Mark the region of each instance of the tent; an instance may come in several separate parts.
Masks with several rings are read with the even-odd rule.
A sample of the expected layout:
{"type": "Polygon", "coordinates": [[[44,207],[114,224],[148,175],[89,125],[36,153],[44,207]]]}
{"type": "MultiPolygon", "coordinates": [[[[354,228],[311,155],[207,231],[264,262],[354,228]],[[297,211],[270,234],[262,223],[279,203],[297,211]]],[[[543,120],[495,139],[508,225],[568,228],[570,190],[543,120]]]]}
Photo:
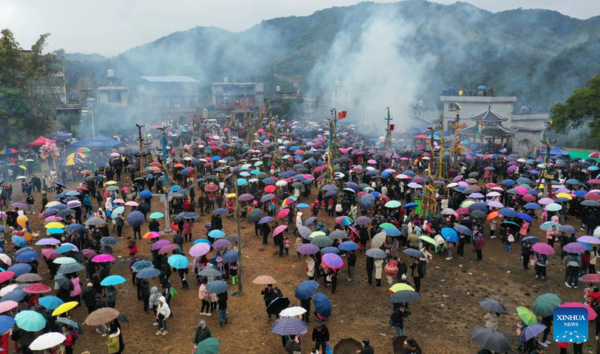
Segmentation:
{"type": "Polygon", "coordinates": [[[46,143],[55,143],[56,141],[43,137],[45,136],[40,136],[40,137],[36,139],[36,140],[29,144],[27,145],[30,146],[40,146],[45,144],[46,143]]]}
{"type": "Polygon", "coordinates": [[[112,139],[108,138],[108,139],[100,141],[101,140],[87,139],[83,139],[79,141],[71,143],[70,146],[73,147],[86,147],[90,148],[97,147],[112,147],[117,146],[122,144],[122,142],[112,139]]]}

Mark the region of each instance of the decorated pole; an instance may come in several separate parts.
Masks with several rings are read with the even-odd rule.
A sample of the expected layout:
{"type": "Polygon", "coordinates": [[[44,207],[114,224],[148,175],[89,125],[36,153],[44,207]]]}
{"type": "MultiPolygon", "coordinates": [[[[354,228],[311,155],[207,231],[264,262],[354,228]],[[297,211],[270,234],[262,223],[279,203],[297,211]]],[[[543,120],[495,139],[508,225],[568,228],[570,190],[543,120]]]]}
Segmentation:
{"type": "Polygon", "coordinates": [[[167,149],[166,126],[162,126],[164,127],[159,129],[162,131],[162,152],[163,168],[164,172],[163,174],[164,182],[163,191],[164,195],[163,196],[164,200],[163,202],[164,206],[165,224],[165,232],[171,232],[170,225],[170,220],[169,205],[168,194],[170,186],[169,185],[168,172],[166,164],[167,158],[167,149]]]}
{"type": "Polygon", "coordinates": [[[140,125],[136,124],[136,125],[138,129],[138,139],[140,156],[139,157],[139,171],[141,174],[144,170],[143,154],[144,155],[143,143],[142,128],[146,125],[140,125]]]}
{"type": "Polygon", "coordinates": [[[546,148],[546,152],[544,158],[544,165],[545,167],[543,176],[544,180],[544,194],[543,192],[544,197],[548,197],[549,193],[551,189],[551,183],[553,176],[553,170],[550,164],[551,140],[551,134],[552,120],[545,124],[545,128],[542,133],[542,144],[545,144],[546,148]]]}
{"type": "Polygon", "coordinates": [[[391,120],[393,120],[393,119],[390,114],[390,109],[391,108],[387,107],[387,117],[383,118],[385,119],[387,123],[386,134],[384,144],[384,148],[391,151],[393,146],[392,135],[392,131],[394,128],[394,126],[390,124],[391,120]]]}
{"type": "Polygon", "coordinates": [[[237,263],[238,267],[237,279],[238,283],[238,290],[241,294],[243,292],[242,271],[242,244],[241,221],[241,210],[239,196],[239,189],[237,180],[237,176],[233,176],[235,189],[236,199],[235,214],[237,227],[238,241],[238,255],[239,255],[237,263]]]}
{"type": "MultiPolygon", "coordinates": [[[[444,138],[443,134],[444,130],[444,123],[443,118],[440,124],[440,143],[439,158],[438,167],[437,165],[438,173],[438,179],[441,180],[444,172],[443,158],[444,146],[444,138]]],[[[433,161],[432,159],[432,163],[433,165],[433,161]]],[[[433,154],[432,157],[433,159],[433,154]]]]}
{"type": "Polygon", "coordinates": [[[462,145],[460,143],[460,130],[461,126],[460,119],[460,105],[455,103],[455,111],[456,115],[454,127],[454,141],[453,148],[452,152],[454,156],[453,166],[456,167],[458,166],[458,162],[463,149],[462,145]]]}
{"type": "MultiPolygon", "coordinates": [[[[430,130],[430,134],[429,145],[431,153],[430,161],[428,170],[428,174],[429,178],[428,182],[424,184],[423,189],[423,193],[421,203],[419,210],[419,215],[426,219],[430,219],[434,217],[437,213],[438,206],[436,196],[436,190],[434,186],[434,179],[433,162],[435,161],[434,140],[434,134],[435,126],[432,126],[427,129],[430,130]]],[[[439,165],[438,168],[442,168],[439,165]]]]}
{"type": "Polygon", "coordinates": [[[326,179],[327,182],[329,183],[333,181],[334,172],[333,163],[334,158],[333,154],[334,148],[334,139],[336,132],[335,133],[336,127],[337,111],[335,108],[331,110],[331,116],[329,124],[329,140],[327,152],[328,164],[328,173],[326,179]]]}

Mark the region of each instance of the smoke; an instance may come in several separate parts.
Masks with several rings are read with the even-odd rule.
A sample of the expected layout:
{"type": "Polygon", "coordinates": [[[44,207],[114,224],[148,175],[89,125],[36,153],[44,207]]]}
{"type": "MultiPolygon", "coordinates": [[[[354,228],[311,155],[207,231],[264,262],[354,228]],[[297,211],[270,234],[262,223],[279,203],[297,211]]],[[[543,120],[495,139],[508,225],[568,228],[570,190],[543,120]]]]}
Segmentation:
{"type": "Polygon", "coordinates": [[[423,88],[423,78],[428,69],[434,65],[435,59],[428,55],[416,57],[408,42],[416,35],[416,25],[408,23],[396,12],[387,8],[373,11],[357,32],[350,24],[345,24],[348,29],[338,33],[328,54],[315,65],[309,76],[310,92],[321,93],[326,101],[339,111],[344,110],[348,111],[349,120],[357,121],[363,128],[376,129],[381,133],[385,121],[386,107],[390,107],[394,123],[404,129],[409,129],[412,121],[411,108],[423,88]]]}

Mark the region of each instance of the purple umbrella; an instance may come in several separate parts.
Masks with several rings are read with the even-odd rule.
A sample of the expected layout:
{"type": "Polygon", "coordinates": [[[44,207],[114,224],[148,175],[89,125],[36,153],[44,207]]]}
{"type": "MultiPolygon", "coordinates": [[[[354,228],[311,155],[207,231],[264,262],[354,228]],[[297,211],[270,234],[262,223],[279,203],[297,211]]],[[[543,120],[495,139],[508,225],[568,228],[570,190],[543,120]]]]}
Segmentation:
{"type": "Polygon", "coordinates": [[[258,224],[263,224],[268,223],[274,221],[274,218],[270,216],[268,216],[261,218],[258,222],[258,224]]]}
{"type": "Polygon", "coordinates": [[[344,267],[344,262],[342,258],[338,255],[334,253],[327,253],[322,256],[322,262],[325,267],[335,270],[338,270],[344,267]]]}
{"type": "Polygon", "coordinates": [[[176,244],[169,244],[165,246],[164,246],[159,250],[158,254],[161,255],[171,252],[177,249],[179,249],[179,246],[176,244]]]}
{"type": "Polygon", "coordinates": [[[260,200],[260,202],[264,202],[269,201],[275,198],[276,196],[273,194],[265,194],[267,195],[262,196],[260,200]]]}
{"type": "Polygon", "coordinates": [[[516,166],[509,166],[507,170],[508,173],[512,173],[516,170],[516,166]]]}
{"type": "Polygon", "coordinates": [[[198,243],[196,244],[190,248],[189,253],[191,256],[196,257],[200,257],[206,254],[210,251],[211,246],[207,243],[198,243]]]}
{"type": "Polygon", "coordinates": [[[23,209],[27,209],[28,207],[27,205],[23,203],[16,202],[11,204],[12,207],[15,207],[23,209]]]}
{"type": "Polygon", "coordinates": [[[135,211],[130,212],[127,218],[128,224],[133,227],[141,226],[144,222],[145,220],[144,214],[139,211],[135,210],[135,211]]]}
{"type": "Polygon", "coordinates": [[[50,238],[45,238],[40,240],[35,243],[35,245],[39,246],[50,245],[55,245],[60,243],[60,241],[54,238],[50,238]]]}
{"type": "Polygon", "coordinates": [[[242,194],[239,198],[239,200],[245,202],[254,200],[254,196],[250,194],[242,194]]]}
{"type": "Polygon", "coordinates": [[[355,221],[356,224],[359,225],[366,225],[370,223],[372,219],[366,216],[359,216],[355,221]]]}
{"type": "Polygon", "coordinates": [[[600,238],[595,237],[587,235],[583,236],[582,236],[577,239],[578,242],[582,242],[590,244],[600,244],[600,238]]]}
{"type": "Polygon", "coordinates": [[[319,252],[319,247],[312,244],[304,244],[297,248],[297,250],[298,252],[304,255],[308,255],[315,254],[318,252],[319,252]]]}
{"type": "Polygon", "coordinates": [[[584,252],[588,249],[583,244],[575,242],[571,242],[563,247],[563,251],[573,254],[579,254],[584,252]]]}
{"type": "Polygon", "coordinates": [[[311,224],[316,221],[317,218],[315,217],[311,217],[306,220],[305,221],[303,224],[305,226],[307,226],[311,224]]]}
{"type": "Polygon", "coordinates": [[[153,244],[152,245],[151,250],[153,251],[158,250],[167,245],[171,243],[171,241],[169,240],[164,239],[159,241],[158,241],[153,244]]]}
{"type": "Polygon", "coordinates": [[[462,180],[463,179],[463,175],[459,175],[453,178],[453,182],[457,182],[462,180]]]}
{"type": "Polygon", "coordinates": [[[231,242],[225,239],[222,239],[215,241],[213,245],[214,248],[227,247],[231,245],[231,242]]]}
{"type": "Polygon", "coordinates": [[[521,340],[527,341],[535,337],[541,333],[546,329],[546,326],[542,324],[538,323],[534,324],[526,327],[522,334],[521,335],[521,340]]]}
{"type": "Polygon", "coordinates": [[[538,201],[538,204],[542,205],[546,205],[554,203],[554,200],[550,198],[543,198],[538,201]]]}

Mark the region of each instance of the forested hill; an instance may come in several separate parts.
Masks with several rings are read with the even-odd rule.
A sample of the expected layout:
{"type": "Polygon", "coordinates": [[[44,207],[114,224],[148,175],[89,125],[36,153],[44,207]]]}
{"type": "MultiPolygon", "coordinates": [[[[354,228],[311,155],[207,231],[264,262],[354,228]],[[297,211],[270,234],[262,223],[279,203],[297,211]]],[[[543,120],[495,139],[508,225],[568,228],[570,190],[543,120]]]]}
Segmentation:
{"type": "Polygon", "coordinates": [[[428,65],[422,77],[421,96],[433,98],[444,88],[449,86],[471,88],[482,84],[493,86],[496,93],[518,95],[519,101],[544,110],[557,101],[565,99],[576,88],[584,85],[588,79],[600,72],[600,17],[584,20],[575,19],[553,11],[517,9],[498,13],[492,13],[464,3],[444,5],[418,0],[410,0],[391,4],[362,3],[352,6],[326,9],[305,17],[290,17],[267,20],[245,31],[236,33],[212,27],[199,27],[175,33],[129,50],[119,56],[103,61],[69,61],[67,73],[71,86],[81,80],[97,83],[104,76],[107,68],[117,69],[117,74],[130,79],[139,75],[188,75],[198,79],[207,87],[213,81],[219,81],[226,77],[233,81],[256,79],[266,81],[267,85],[288,81],[307,91],[311,85],[311,73],[318,63],[326,59],[341,38],[350,43],[348,53],[352,52],[352,39],[359,39],[366,27],[380,21],[393,21],[403,33],[402,40],[395,44],[400,53],[413,59],[426,58],[428,65]]]}

